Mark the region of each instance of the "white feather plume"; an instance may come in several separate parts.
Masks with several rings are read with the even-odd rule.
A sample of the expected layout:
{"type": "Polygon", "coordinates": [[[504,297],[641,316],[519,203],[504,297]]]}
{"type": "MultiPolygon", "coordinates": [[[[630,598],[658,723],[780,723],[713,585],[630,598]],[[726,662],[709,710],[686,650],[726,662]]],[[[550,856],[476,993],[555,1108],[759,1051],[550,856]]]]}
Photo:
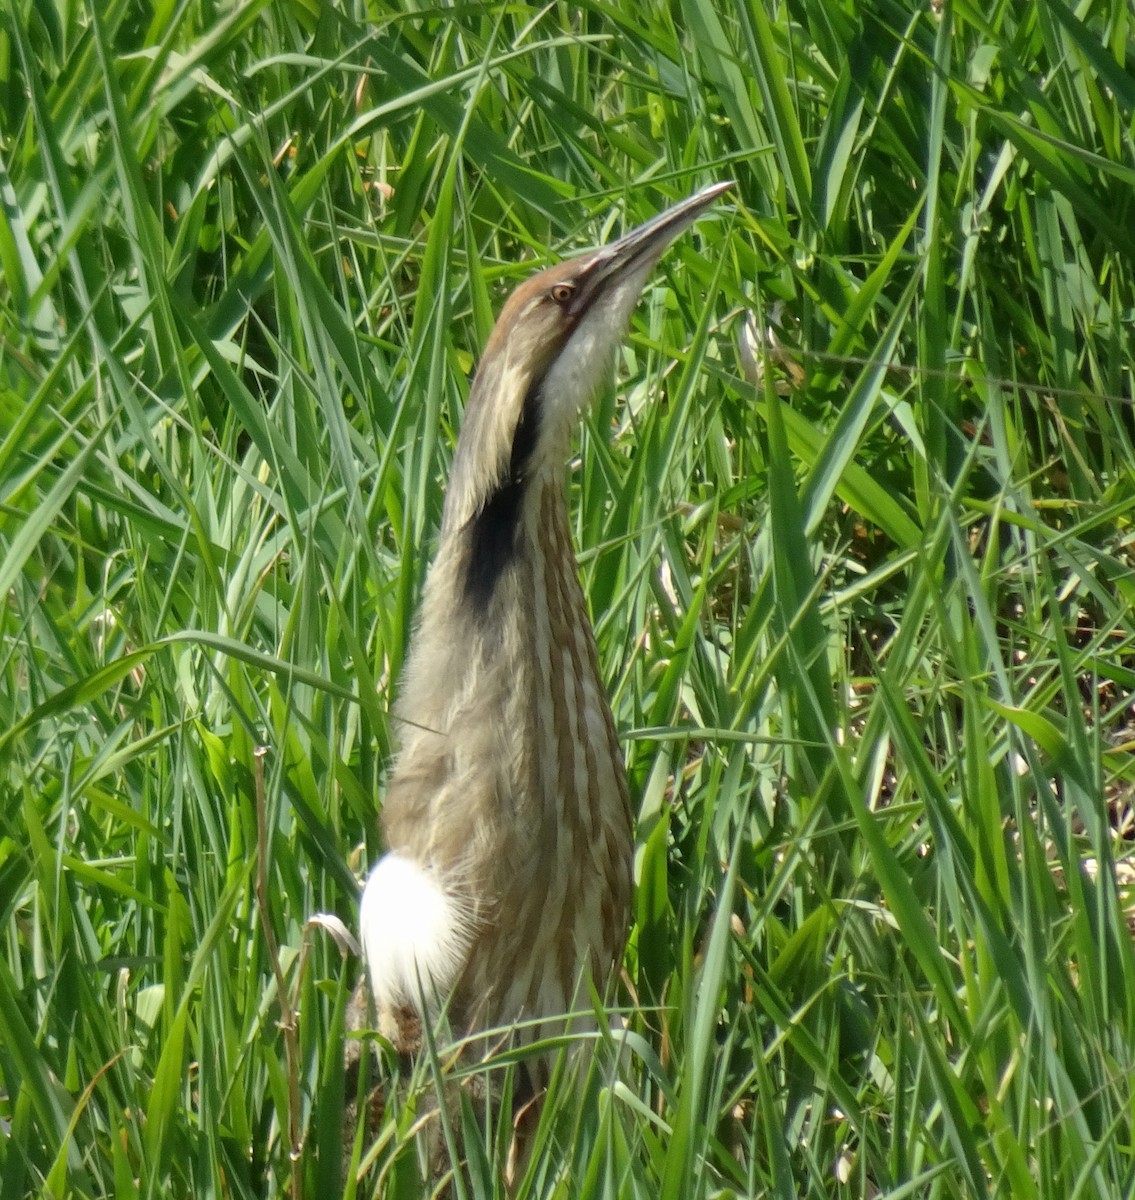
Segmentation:
{"type": "Polygon", "coordinates": [[[447,998],[464,962],[469,942],[468,924],[458,900],[447,891],[432,871],[399,854],[389,853],[382,858],[368,877],[360,903],[360,932],[363,952],[377,1011],[407,1005],[421,1013],[434,1012],[447,998]]]}

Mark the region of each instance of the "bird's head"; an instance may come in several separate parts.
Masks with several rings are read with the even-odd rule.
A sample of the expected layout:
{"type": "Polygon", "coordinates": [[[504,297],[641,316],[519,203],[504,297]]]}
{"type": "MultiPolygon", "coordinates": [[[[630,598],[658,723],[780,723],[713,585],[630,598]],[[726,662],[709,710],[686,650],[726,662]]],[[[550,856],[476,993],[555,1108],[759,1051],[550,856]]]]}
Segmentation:
{"type": "Polygon", "coordinates": [[[606,246],[539,272],[519,286],[508,299],[489,338],[469,397],[451,475],[446,515],[446,525],[463,525],[478,515],[502,488],[517,485],[545,467],[560,471],[568,442],[580,414],[607,373],[649,273],[667,245],[732,184],[727,182],[710,186],[606,246]]]}

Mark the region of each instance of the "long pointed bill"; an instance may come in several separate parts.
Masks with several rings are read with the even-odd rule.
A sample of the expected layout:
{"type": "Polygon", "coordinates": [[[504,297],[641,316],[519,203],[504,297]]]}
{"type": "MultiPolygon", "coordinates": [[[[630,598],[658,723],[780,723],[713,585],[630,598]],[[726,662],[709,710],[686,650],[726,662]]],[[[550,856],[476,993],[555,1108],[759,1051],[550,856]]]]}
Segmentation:
{"type": "Polygon", "coordinates": [[[649,269],[669,243],[691,224],[725,191],[734,185],[733,180],[713,184],[651,219],[614,242],[601,248],[581,264],[577,292],[571,304],[572,314],[581,313],[616,280],[636,274],[639,269],[649,269]]]}

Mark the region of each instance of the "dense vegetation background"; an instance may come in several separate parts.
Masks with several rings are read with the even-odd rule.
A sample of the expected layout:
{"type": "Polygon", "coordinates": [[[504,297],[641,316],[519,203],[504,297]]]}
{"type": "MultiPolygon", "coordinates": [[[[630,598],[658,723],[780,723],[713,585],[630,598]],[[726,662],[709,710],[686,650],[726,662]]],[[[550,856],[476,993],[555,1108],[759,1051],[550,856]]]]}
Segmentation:
{"type": "MultiPolygon", "coordinates": [[[[471,370],[504,295],[536,265],[601,241],[716,178],[737,185],[668,255],[639,308],[617,378],[585,426],[569,482],[586,587],[639,812],[638,897],[622,995],[628,1034],[556,1079],[520,1196],[1119,1197],[1135,1189],[1135,963],[1130,934],[1135,453],[1135,17],[1127,0],[1022,3],[694,0],[408,9],[384,4],[4,1],[0,39],[0,1197],[423,1195],[412,1132],[415,1087],[432,1088],[429,1062],[343,1147],[343,1009],[359,968],[309,916],[324,910],[354,925],[358,876],[378,851],[375,816],[396,731],[388,719],[471,370]]],[[[456,1195],[499,1194],[509,1128],[468,1134],[456,1195]]]]}

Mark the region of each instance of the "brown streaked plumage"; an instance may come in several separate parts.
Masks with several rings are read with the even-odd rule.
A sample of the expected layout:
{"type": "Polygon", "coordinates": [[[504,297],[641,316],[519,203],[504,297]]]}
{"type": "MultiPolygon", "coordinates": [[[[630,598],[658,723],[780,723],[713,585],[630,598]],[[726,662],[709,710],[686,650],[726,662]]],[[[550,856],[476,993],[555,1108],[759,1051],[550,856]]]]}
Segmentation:
{"type": "Polygon", "coordinates": [[[632,820],[618,739],[598,670],[595,645],[571,542],[563,479],[565,458],[580,412],[606,373],[649,272],[664,248],[730,185],[718,183],[608,246],[538,273],[513,292],[491,334],[469,397],[448,488],[437,556],[429,573],[401,692],[402,744],[384,799],[382,821],[388,852],[367,880],[360,915],[362,940],[381,1030],[402,1050],[414,1049],[423,1017],[432,1019],[444,1002],[455,1033],[560,1017],[587,999],[587,981],[604,990],[618,962],[625,938],[631,894],[632,820]]]}

